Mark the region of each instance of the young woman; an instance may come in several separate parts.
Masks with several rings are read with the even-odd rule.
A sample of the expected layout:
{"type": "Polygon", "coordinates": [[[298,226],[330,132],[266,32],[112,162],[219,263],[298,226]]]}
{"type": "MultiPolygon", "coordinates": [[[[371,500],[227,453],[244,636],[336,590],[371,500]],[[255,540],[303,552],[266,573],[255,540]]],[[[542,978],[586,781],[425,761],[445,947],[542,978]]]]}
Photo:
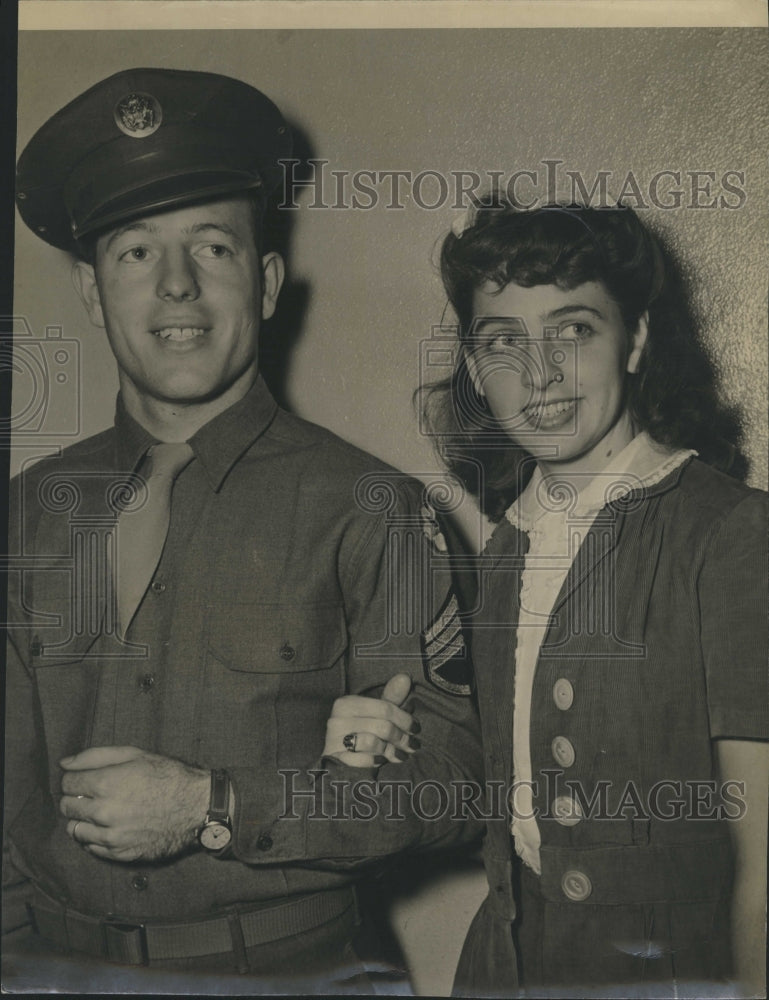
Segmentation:
{"type": "MultiPolygon", "coordinates": [[[[442,244],[441,270],[448,297],[458,317],[461,348],[453,377],[429,393],[428,413],[442,437],[445,460],[497,526],[480,559],[470,635],[489,780],[509,790],[509,813],[489,820],[484,852],[490,894],[471,925],[458,968],[455,991],[472,996],[526,994],[699,995],[734,977],[749,995],[763,988],[769,716],[766,646],[766,495],[740,483],[740,456],[729,443],[736,423],[717,401],[713,374],[691,328],[659,246],[632,210],[555,206],[529,211],[501,202],[479,211],[442,244]]],[[[407,746],[399,678],[381,702],[340,699],[331,718],[326,749],[354,765],[407,746]],[[343,752],[342,733],[358,735],[343,752]]]]}

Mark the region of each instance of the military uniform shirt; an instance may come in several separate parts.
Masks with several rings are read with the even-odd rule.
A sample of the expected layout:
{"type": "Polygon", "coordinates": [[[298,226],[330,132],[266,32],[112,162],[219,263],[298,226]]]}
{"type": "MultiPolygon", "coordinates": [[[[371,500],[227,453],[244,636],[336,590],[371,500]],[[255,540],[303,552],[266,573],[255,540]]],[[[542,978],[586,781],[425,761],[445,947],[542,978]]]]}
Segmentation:
{"type": "MultiPolygon", "coordinates": [[[[233,906],[248,908],[347,884],[361,867],[407,848],[456,843],[478,831],[445,811],[430,823],[418,818],[405,796],[394,818],[386,778],[412,785],[480,776],[478,727],[466,686],[447,687],[423,656],[423,634],[449,607],[448,580],[418,523],[422,487],[324,430],[279,410],[260,378],[249,394],[190,438],[195,457],[175,482],[168,537],[158,566],[123,644],[116,639],[102,566],[110,537],[109,497],[154,441],[118,404],[115,427],[38,464],[11,485],[19,512],[13,514],[8,692],[6,823],[15,867],[54,897],[81,911],[135,920],[195,918],[233,906]],[[153,863],[124,864],[96,859],[67,836],[60,812],[61,758],[98,745],[133,745],[205,768],[226,768],[237,797],[232,854],[222,859],[195,847],[176,857],[153,863]],[[404,669],[416,682],[410,697],[425,747],[403,764],[380,767],[376,786],[351,820],[351,789],[378,774],[319,759],[332,702],[345,693],[378,694],[386,680],[404,669]],[[340,784],[319,796],[311,771],[323,765],[340,784]]],[[[429,810],[440,794],[426,786],[422,805],[429,810]]],[[[452,656],[454,670],[469,670],[461,656],[452,656]]]]}

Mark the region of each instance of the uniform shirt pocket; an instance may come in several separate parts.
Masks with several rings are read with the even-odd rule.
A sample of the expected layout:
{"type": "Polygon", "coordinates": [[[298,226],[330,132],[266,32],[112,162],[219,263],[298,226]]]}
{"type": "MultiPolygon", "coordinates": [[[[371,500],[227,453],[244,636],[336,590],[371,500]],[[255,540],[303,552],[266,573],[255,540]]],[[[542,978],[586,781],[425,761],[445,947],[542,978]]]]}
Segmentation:
{"type": "Polygon", "coordinates": [[[222,609],[214,609],[210,617],[209,651],[232,671],[250,673],[293,673],[328,669],[341,657],[348,645],[343,610],[340,605],[267,603],[233,603],[222,609]]]}

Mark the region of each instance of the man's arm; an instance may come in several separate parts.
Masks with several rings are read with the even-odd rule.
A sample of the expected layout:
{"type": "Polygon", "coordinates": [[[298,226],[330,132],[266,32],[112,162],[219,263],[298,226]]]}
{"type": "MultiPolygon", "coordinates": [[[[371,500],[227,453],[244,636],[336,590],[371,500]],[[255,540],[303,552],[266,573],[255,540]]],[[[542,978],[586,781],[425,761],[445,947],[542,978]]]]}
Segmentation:
{"type": "MultiPolygon", "coordinates": [[[[321,753],[323,748],[297,747],[295,766],[271,773],[238,764],[229,767],[234,802],[232,856],[248,864],[294,863],[333,869],[354,868],[405,849],[461,843],[481,833],[477,802],[481,794],[482,769],[478,720],[470,693],[470,666],[452,593],[449,557],[436,557],[419,520],[419,499],[412,483],[401,495],[395,535],[384,516],[366,518],[365,530],[352,539],[349,555],[340,561],[348,633],[347,692],[379,698],[394,672],[407,673],[412,687],[403,709],[412,714],[424,745],[397,763],[372,762],[362,771],[321,753]]],[[[91,850],[118,861],[167,856],[192,844],[208,805],[208,771],[131,748],[91,748],[64,763],[62,811],[71,819],[68,829],[75,839],[96,844],[91,850]]]]}
{"type": "Polygon", "coordinates": [[[398,499],[386,516],[370,519],[365,537],[341,569],[349,638],[347,693],[379,699],[394,673],[409,674],[413,687],[403,707],[418,724],[421,746],[405,760],[356,770],[334,757],[319,758],[289,773],[255,777],[245,769],[232,769],[238,801],[234,842],[235,855],[249,863],[312,863],[314,867],[352,868],[399,851],[452,845],[472,839],[481,832],[483,772],[479,724],[472,694],[472,673],[451,580],[451,558],[432,544],[421,516],[421,491],[404,477],[398,499]],[[324,770],[322,778],[312,771],[324,770]]]}

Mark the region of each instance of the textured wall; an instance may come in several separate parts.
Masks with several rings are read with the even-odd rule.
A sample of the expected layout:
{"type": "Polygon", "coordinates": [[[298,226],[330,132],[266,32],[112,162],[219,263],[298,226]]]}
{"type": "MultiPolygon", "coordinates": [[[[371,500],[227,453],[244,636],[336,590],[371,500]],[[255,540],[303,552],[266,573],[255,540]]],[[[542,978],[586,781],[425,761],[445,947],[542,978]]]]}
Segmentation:
{"type": "MultiPolygon", "coordinates": [[[[692,280],[706,338],[720,362],[725,395],[743,407],[754,484],[765,485],[767,472],[766,372],[767,202],[766,32],[755,30],[530,30],[521,31],[343,32],[30,33],[19,37],[19,142],[21,147],[44,118],[93,82],[119,69],[142,64],[204,69],[234,74],[264,89],[299,128],[314,156],[330,160],[328,170],[460,170],[543,171],[542,159],[551,158],[591,180],[599,170],[611,171],[610,189],[615,195],[629,170],[646,193],[653,176],[663,170],[716,172],[715,195],[737,202],[720,184],[725,171],[744,171],[744,205],[737,210],[692,208],[688,192],[677,210],[645,212],[652,225],[670,238],[692,280]]],[[[441,318],[445,300],[431,261],[435,245],[456,214],[449,205],[427,212],[405,197],[403,210],[386,210],[387,189],[382,187],[379,205],[369,211],[297,211],[290,271],[306,293],[306,309],[288,358],[284,394],[296,410],[399,466],[421,474],[436,469],[429,442],[419,436],[410,396],[419,379],[419,342],[441,318]]],[[[65,336],[80,338],[83,350],[84,433],[98,430],[111,420],[115,384],[110,356],[100,331],[87,327],[70,286],[68,261],[20,228],[17,241],[17,313],[26,315],[38,336],[47,324],[61,324],[65,336]]],[[[458,944],[483,888],[479,876],[463,870],[402,893],[394,912],[424,992],[440,993],[449,987],[458,944]]],[[[30,389],[21,372],[17,401],[30,389]]],[[[437,199],[435,189],[424,186],[424,198],[437,199]]]]}

